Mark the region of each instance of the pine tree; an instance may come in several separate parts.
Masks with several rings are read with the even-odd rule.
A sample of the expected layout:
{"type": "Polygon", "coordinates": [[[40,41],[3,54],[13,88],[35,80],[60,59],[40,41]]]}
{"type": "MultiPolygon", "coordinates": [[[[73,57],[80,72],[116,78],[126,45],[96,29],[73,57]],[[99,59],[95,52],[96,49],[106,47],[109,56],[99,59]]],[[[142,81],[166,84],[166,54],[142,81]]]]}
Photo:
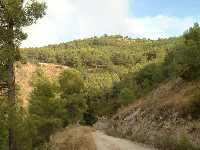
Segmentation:
{"type": "Polygon", "coordinates": [[[9,119],[9,137],[8,141],[9,145],[9,150],[15,150],[17,149],[15,135],[14,126],[12,122],[14,121],[13,113],[14,113],[16,103],[15,80],[15,72],[14,65],[17,60],[19,60],[20,56],[19,51],[19,47],[21,43],[21,41],[25,40],[27,36],[22,30],[23,27],[29,26],[35,23],[36,23],[36,21],[44,16],[46,7],[45,3],[40,3],[35,0],[27,0],[29,1],[21,0],[0,0],[0,64],[3,69],[6,73],[4,74],[7,74],[1,78],[6,82],[7,92],[7,97],[10,108],[9,119]]]}

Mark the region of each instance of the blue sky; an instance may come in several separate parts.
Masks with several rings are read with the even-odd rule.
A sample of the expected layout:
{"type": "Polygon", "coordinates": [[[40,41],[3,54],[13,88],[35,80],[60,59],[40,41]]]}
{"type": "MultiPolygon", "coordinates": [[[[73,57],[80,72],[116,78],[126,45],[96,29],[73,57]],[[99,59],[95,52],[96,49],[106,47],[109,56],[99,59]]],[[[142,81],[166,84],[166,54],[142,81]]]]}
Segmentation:
{"type": "Polygon", "coordinates": [[[150,39],[164,38],[181,35],[186,29],[193,25],[194,22],[200,22],[200,0],[55,0],[44,0],[48,6],[47,15],[35,25],[24,29],[24,31],[28,33],[29,36],[27,40],[23,42],[22,47],[36,46],[40,46],[74,40],[74,39],[85,38],[93,36],[99,36],[105,34],[118,34],[131,36],[133,38],[152,38],[150,39]]]}
{"type": "Polygon", "coordinates": [[[159,14],[161,14],[169,16],[184,17],[190,17],[188,16],[197,17],[195,18],[200,17],[200,10],[199,12],[200,6],[200,0],[132,0],[130,1],[131,5],[131,11],[132,15],[139,17],[151,16],[155,16],[159,14]]]}

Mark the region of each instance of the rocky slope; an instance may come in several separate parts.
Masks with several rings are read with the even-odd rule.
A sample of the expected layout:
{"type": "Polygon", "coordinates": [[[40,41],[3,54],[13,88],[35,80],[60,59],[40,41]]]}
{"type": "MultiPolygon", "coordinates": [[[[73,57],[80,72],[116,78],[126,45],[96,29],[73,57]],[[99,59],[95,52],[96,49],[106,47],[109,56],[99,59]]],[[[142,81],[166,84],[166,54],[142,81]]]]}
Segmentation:
{"type": "Polygon", "coordinates": [[[195,81],[195,82],[186,83],[180,79],[173,81],[167,81],[161,84],[150,93],[133,104],[128,107],[121,110],[113,117],[106,129],[108,133],[117,136],[125,137],[130,139],[136,141],[152,145],[158,148],[169,150],[199,150],[200,140],[200,118],[194,115],[199,112],[195,110],[195,107],[200,105],[194,105],[200,103],[195,103],[200,97],[194,97],[195,93],[199,93],[199,88],[200,82],[195,81]]]}

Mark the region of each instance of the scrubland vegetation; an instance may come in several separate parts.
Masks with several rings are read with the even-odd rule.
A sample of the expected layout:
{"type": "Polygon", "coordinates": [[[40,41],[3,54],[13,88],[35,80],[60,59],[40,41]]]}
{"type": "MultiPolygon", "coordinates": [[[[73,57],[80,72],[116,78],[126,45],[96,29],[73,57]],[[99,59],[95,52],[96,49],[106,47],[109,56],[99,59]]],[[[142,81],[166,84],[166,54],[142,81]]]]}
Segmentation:
{"type": "Polygon", "coordinates": [[[163,62],[154,64],[147,65],[136,73],[132,73],[131,76],[122,83],[129,84],[124,87],[134,85],[132,88],[138,96],[135,102],[126,108],[122,109],[112,118],[111,125],[107,130],[108,133],[117,136],[121,136],[136,141],[152,145],[155,147],[166,150],[200,150],[199,132],[200,128],[199,115],[199,105],[200,99],[199,95],[200,91],[199,86],[199,55],[199,33],[200,29],[198,24],[195,24],[194,26],[184,33],[184,34],[167,54],[163,62]]]}
{"type": "MultiPolygon", "coordinates": [[[[0,99],[0,149],[7,150],[8,146],[9,129],[12,126],[15,136],[17,149],[21,150],[44,149],[44,145],[50,141],[50,137],[57,131],[67,126],[77,124],[88,125],[92,125],[101,117],[111,118],[119,109],[137,101],[148,94],[163,82],[180,78],[185,82],[198,82],[200,75],[200,28],[197,23],[180,37],[165,39],[152,40],[146,39],[133,39],[119,35],[113,36],[103,35],[105,36],[81,40],[38,48],[25,48],[19,50],[19,61],[24,64],[29,63],[37,64],[40,63],[51,63],[71,67],[62,71],[59,75],[52,78],[47,77],[43,70],[37,69],[33,73],[31,81],[32,89],[30,94],[26,96],[28,103],[25,108],[18,104],[12,107],[7,103],[6,90],[2,88],[0,99]],[[12,118],[12,121],[8,120],[12,118]]],[[[186,116],[190,115],[193,120],[198,120],[200,115],[199,107],[200,105],[200,90],[196,89],[194,95],[185,108],[183,114],[186,116]]],[[[198,148],[194,147],[190,141],[183,137],[177,146],[174,150],[197,150],[198,148]]],[[[7,79],[7,73],[5,69],[5,64],[2,62],[0,66],[1,71],[0,80],[2,86],[7,79]]],[[[158,144],[158,147],[163,148],[168,144],[173,145],[177,144],[170,141],[172,139],[168,139],[158,144]],[[165,141],[166,143],[162,146],[165,141]]],[[[16,92],[20,91],[20,85],[16,90],[16,92]]],[[[67,134],[74,134],[70,130],[67,134]]]]}

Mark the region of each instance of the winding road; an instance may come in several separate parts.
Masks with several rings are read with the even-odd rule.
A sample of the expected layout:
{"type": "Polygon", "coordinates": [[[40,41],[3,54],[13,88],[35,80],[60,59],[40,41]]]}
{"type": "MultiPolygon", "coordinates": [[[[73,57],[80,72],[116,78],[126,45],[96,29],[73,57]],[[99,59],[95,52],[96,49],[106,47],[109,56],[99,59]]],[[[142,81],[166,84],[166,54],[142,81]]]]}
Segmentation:
{"type": "Polygon", "coordinates": [[[97,132],[93,132],[93,136],[96,143],[97,149],[98,150],[153,150],[155,149],[145,147],[145,146],[138,144],[132,142],[128,140],[117,138],[110,136],[107,135],[99,131],[95,131],[97,132]]]}

